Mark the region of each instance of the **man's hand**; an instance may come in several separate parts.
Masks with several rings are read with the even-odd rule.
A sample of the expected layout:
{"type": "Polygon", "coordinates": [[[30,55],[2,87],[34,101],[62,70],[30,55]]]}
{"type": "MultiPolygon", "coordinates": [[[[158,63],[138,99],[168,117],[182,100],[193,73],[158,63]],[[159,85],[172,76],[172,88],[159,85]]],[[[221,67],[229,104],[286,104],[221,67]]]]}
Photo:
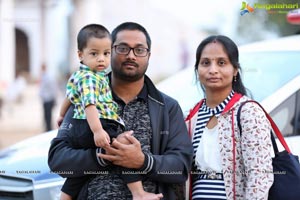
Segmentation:
{"type": "Polygon", "coordinates": [[[145,159],[145,155],[143,153],[141,149],[141,145],[139,141],[136,138],[129,134],[126,134],[125,136],[127,140],[128,140],[130,144],[123,144],[117,141],[118,140],[113,140],[112,145],[104,148],[106,152],[106,154],[98,154],[98,156],[106,160],[110,160],[113,164],[128,168],[138,169],[142,167],[145,159]]]}
{"type": "Polygon", "coordinates": [[[116,140],[121,143],[124,144],[131,144],[131,142],[126,138],[126,134],[127,136],[128,134],[130,135],[133,133],[129,131],[122,133],[117,136],[116,140]]]}

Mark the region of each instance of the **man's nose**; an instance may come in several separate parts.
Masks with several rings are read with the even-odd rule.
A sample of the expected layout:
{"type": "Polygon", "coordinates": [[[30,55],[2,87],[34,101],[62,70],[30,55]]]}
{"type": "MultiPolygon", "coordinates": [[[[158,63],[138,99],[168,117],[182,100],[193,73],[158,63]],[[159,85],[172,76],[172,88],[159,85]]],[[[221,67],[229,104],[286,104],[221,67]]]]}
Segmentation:
{"type": "Polygon", "coordinates": [[[133,59],[131,58],[135,59],[136,57],[136,55],[134,53],[134,49],[130,49],[130,50],[126,56],[128,56],[126,57],[133,59]]]}

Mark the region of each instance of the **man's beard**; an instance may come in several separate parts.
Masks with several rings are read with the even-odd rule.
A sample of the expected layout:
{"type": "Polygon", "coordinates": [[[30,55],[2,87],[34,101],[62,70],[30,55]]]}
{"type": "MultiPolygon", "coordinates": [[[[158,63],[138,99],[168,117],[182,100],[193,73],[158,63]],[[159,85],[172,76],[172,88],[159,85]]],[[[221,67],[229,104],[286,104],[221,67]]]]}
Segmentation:
{"type": "MultiPolygon", "coordinates": [[[[123,70],[123,69],[122,65],[121,68],[117,68],[112,67],[112,71],[115,77],[119,79],[124,81],[133,82],[141,79],[145,75],[147,68],[147,67],[142,71],[134,70],[136,71],[123,70]]],[[[136,66],[137,68],[140,66],[136,66]]]]}

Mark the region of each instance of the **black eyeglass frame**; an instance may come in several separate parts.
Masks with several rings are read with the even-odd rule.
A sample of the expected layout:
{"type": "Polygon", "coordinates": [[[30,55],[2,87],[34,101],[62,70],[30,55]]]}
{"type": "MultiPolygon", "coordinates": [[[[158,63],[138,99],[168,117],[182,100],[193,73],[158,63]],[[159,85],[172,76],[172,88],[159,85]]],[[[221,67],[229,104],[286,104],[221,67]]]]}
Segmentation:
{"type": "Polygon", "coordinates": [[[130,52],[132,50],[135,56],[138,57],[145,57],[149,54],[150,50],[148,48],[142,47],[136,47],[132,48],[126,45],[122,44],[118,45],[114,45],[113,48],[115,48],[116,53],[120,55],[128,55],[130,52]],[[119,46],[123,46],[128,48],[130,50],[126,53],[121,53],[117,51],[117,47],[119,46]],[[137,55],[135,51],[135,49],[144,49],[146,50],[145,53],[146,51],[145,55],[137,55]]]}

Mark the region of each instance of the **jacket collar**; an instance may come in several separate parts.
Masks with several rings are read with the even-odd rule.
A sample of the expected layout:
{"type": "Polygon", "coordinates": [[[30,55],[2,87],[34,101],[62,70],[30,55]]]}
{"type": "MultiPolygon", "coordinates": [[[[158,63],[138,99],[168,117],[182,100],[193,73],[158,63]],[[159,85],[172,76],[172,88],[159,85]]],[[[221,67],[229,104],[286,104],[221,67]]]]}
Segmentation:
{"type": "Polygon", "coordinates": [[[235,104],[235,103],[239,101],[239,100],[243,95],[239,93],[234,93],[233,97],[231,99],[226,106],[223,111],[222,114],[230,110],[235,104]]]}

